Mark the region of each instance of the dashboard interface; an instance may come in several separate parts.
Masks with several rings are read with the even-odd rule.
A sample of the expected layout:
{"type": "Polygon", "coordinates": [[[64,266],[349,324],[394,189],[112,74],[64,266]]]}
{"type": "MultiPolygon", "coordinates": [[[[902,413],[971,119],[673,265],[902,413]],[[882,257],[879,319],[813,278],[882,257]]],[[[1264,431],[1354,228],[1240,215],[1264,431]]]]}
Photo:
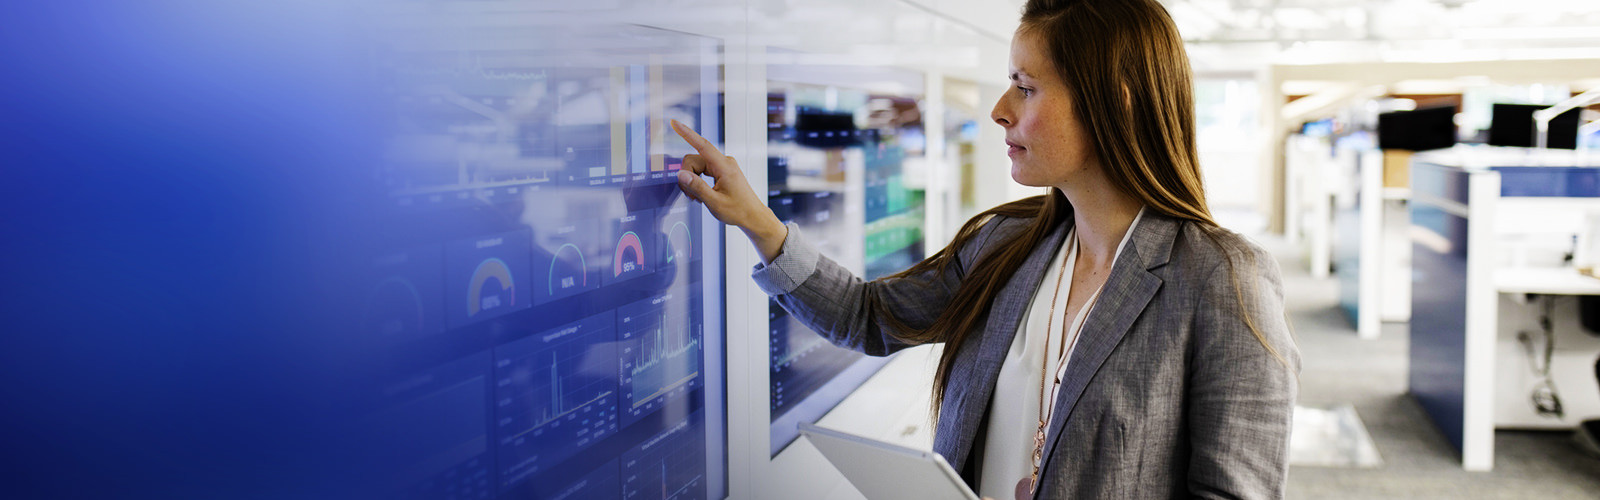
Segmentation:
{"type": "Polygon", "coordinates": [[[690,147],[667,126],[674,119],[716,141],[719,136],[719,41],[637,26],[609,26],[603,36],[581,30],[464,23],[459,30],[395,22],[378,59],[391,120],[378,179],[385,193],[382,239],[367,259],[368,292],[362,315],[364,334],[378,341],[389,361],[369,403],[372,438],[405,476],[403,496],[422,498],[529,498],[706,499],[726,496],[726,406],[723,385],[720,240],[706,209],[682,196],[674,177],[690,147]]]}
{"type": "MultiPolygon", "coordinates": [[[[0,414],[9,475],[0,497],[638,499],[721,499],[732,489],[772,491],[763,481],[803,473],[784,462],[730,479],[730,463],[756,466],[792,442],[797,424],[827,414],[884,363],[830,344],[761,297],[744,273],[725,253],[727,229],[679,190],[674,179],[692,148],[668,129],[673,120],[744,156],[760,151],[760,105],[768,103],[767,158],[739,158],[746,169],[768,168],[771,208],[858,276],[880,277],[921,259],[923,153],[921,115],[922,72],[890,69],[911,59],[854,59],[791,34],[839,25],[830,6],[750,2],[355,0],[267,2],[9,2],[0,38],[23,50],[0,51],[0,66],[19,76],[0,83],[1,155],[6,166],[4,296],[0,303],[0,385],[8,408],[0,414]]],[[[826,38],[849,44],[906,28],[933,14],[893,2],[859,6],[865,24],[826,38]]]]}

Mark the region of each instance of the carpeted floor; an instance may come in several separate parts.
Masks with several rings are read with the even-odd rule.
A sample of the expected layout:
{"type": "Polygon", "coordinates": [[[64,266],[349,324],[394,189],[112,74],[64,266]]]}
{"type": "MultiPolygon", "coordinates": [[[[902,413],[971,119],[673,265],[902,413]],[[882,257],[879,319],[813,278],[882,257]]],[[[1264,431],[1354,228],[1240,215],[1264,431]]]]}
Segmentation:
{"type": "Polygon", "coordinates": [[[1257,237],[1257,241],[1277,255],[1283,271],[1286,301],[1303,359],[1301,405],[1328,406],[1352,403],[1381,455],[1382,465],[1375,468],[1292,467],[1287,496],[1292,499],[1600,499],[1600,460],[1581,455],[1566,432],[1497,432],[1495,469],[1490,472],[1468,472],[1461,469],[1458,454],[1407,394],[1407,325],[1386,323],[1380,339],[1364,341],[1357,338],[1353,327],[1337,306],[1338,285],[1334,279],[1318,280],[1310,277],[1299,253],[1277,237],[1257,237]]]}

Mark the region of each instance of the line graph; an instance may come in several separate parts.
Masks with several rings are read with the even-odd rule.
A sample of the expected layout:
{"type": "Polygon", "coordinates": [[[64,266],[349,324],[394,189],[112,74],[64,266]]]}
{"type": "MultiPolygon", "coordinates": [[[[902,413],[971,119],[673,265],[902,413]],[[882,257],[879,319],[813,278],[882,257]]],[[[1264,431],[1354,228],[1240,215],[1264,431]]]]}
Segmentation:
{"type": "Polygon", "coordinates": [[[667,500],[702,499],[706,497],[705,464],[705,432],[702,412],[695,412],[683,420],[669,426],[668,430],[646,440],[639,446],[625,453],[622,460],[623,478],[622,492],[624,500],[667,500]]]}
{"type": "Polygon", "coordinates": [[[702,328],[687,309],[687,302],[679,303],[669,293],[618,309],[618,331],[622,340],[620,356],[622,360],[619,385],[622,392],[619,403],[623,413],[624,425],[629,425],[699,386],[703,380],[701,367],[702,349],[702,328]]]}
{"type": "Polygon", "coordinates": [[[804,357],[815,349],[829,344],[828,340],[817,335],[802,336],[798,335],[790,335],[788,340],[784,346],[774,345],[770,348],[773,352],[772,358],[772,370],[779,370],[786,368],[795,361],[804,357]]]}
{"type": "Polygon", "coordinates": [[[828,341],[799,322],[774,301],[769,303],[769,349],[770,363],[769,394],[772,419],[776,420],[794,408],[863,356],[857,353],[833,345],[828,341]]]}
{"type": "MultiPolygon", "coordinates": [[[[569,406],[565,403],[569,393],[565,385],[560,368],[560,362],[555,353],[551,353],[547,386],[541,388],[550,394],[549,404],[531,427],[519,435],[534,431],[561,418],[586,409],[590,405],[604,400],[615,393],[607,388],[586,401],[569,406]]],[[[603,381],[592,381],[573,392],[579,394],[584,394],[597,390],[595,386],[601,386],[603,381]]]]}
{"type": "Polygon", "coordinates": [[[565,459],[619,430],[616,408],[617,388],[614,372],[616,352],[612,315],[608,313],[552,329],[495,349],[495,425],[503,483],[512,484],[565,459]]]}
{"type": "Polygon", "coordinates": [[[700,342],[690,333],[687,321],[677,325],[670,322],[665,314],[661,314],[651,335],[640,344],[636,359],[631,365],[628,375],[631,391],[630,395],[635,408],[690,381],[699,376],[699,364],[700,342]]]}

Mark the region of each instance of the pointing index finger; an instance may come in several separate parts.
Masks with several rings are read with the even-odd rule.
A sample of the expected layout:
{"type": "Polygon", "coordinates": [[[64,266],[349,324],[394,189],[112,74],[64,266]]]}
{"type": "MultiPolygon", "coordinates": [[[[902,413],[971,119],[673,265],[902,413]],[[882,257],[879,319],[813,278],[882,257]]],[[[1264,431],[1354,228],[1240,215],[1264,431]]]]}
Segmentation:
{"type": "Polygon", "coordinates": [[[714,145],[694,131],[683,125],[676,120],[671,120],[671,127],[703,156],[712,159],[721,160],[724,156],[714,145]]]}

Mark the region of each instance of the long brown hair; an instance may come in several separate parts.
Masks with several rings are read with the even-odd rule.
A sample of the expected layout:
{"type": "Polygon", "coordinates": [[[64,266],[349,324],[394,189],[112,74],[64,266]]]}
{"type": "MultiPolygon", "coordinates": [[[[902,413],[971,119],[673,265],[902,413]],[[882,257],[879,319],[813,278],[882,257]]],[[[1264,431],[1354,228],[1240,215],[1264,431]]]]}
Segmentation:
{"type": "MultiPolygon", "coordinates": [[[[1017,36],[1029,36],[1043,45],[1072,98],[1077,121],[1087,127],[1096,155],[1115,187],[1141,200],[1148,210],[1191,222],[1226,250],[1230,267],[1237,255],[1247,257],[1214,221],[1206,205],[1197,154],[1191,72],[1181,38],[1167,11],[1154,0],[1029,0],[1024,7],[1017,36]]],[[[1007,203],[986,211],[965,223],[947,247],[896,276],[906,276],[956,265],[955,256],[993,216],[1032,219],[1023,229],[985,247],[995,249],[979,257],[957,290],[949,307],[927,329],[910,328],[891,317],[890,324],[909,342],[945,342],[933,389],[933,413],[939,413],[954,361],[976,325],[987,316],[992,302],[1027,258],[1059,224],[1073,217],[1072,205],[1059,190],[1051,189],[1049,194],[1007,203]]],[[[1284,360],[1244,314],[1246,325],[1277,359],[1284,360]]],[[[1243,297],[1236,277],[1233,288],[1243,297]]]]}

